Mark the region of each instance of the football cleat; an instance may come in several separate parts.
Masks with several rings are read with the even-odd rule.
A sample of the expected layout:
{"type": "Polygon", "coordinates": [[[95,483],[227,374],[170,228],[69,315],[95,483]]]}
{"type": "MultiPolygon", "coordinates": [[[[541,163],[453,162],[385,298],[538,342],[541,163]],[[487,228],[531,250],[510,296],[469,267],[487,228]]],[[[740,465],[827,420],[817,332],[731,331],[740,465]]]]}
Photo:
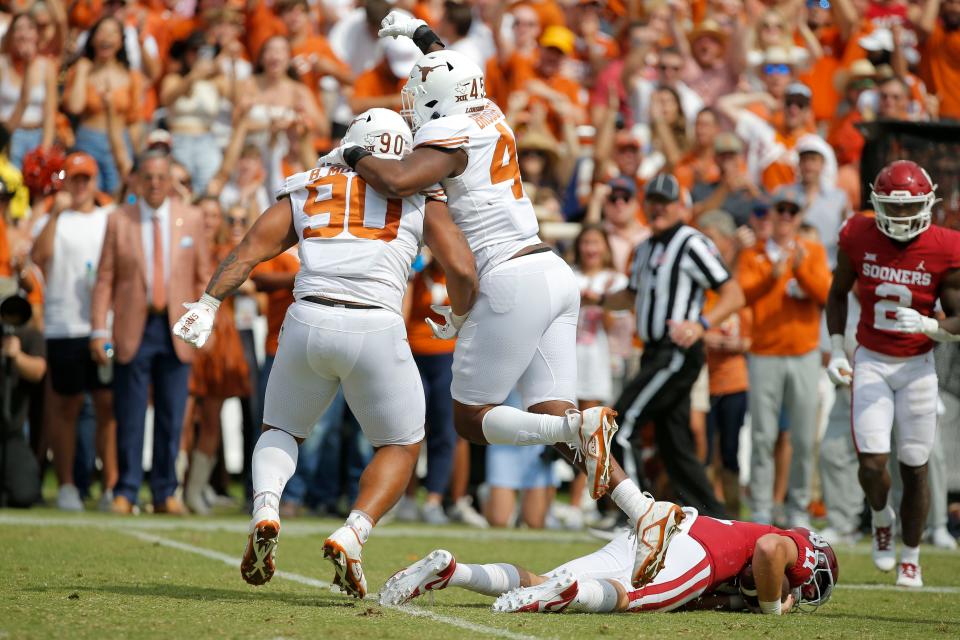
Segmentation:
{"type": "Polygon", "coordinates": [[[381,605],[399,605],[404,604],[429,591],[441,590],[447,587],[456,569],[456,560],[450,552],[445,550],[435,550],[420,560],[396,573],[387,580],[380,592],[379,599],[381,605]]]}
{"type": "Polygon", "coordinates": [[[520,613],[526,612],[533,613],[560,613],[566,609],[578,594],[578,583],[573,574],[566,570],[562,570],[539,585],[515,589],[504,594],[497,598],[492,607],[493,612],[520,613]]]}
{"type": "Polygon", "coordinates": [[[896,565],[896,552],[893,534],[893,525],[884,527],[872,526],[872,545],[871,554],[875,565],[879,570],[887,572],[893,570],[896,565]]]}
{"type": "Polygon", "coordinates": [[[595,407],[583,411],[580,415],[581,418],[575,446],[578,454],[584,460],[587,477],[587,485],[592,499],[596,500],[607,493],[609,482],[610,447],[612,439],[618,428],[614,419],[617,415],[616,411],[606,407],[595,407]]]}
{"type": "Polygon", "coordinates": [[[651,582],[663,567],[665,557],[670,541],[679,530],[679,525],[685,517],[680,507],[670,502],[651,502],[650,507],[637,523],[635,531],[637,538],[637,550],[635,559],[632,583],[635,588],[639,588],[651,582]]]}
{"type": "Polygon", "coordinates": [[[326,539],[323,546],[323,554],[332,564],[335,570],[333,584],[339,587],[341,591],[359,599],[363,599],[368,591],[361,560],[362,545],[354,529],[345,525],[337,530],[326,539]]]}
{"type": "Polygon", "coordinates": [[[267,583],[275,573],[276,549],[278,541],[280,526],[279,522],[272,520],[262,520],[255,525],[254,530],[250,533],[240,568],[243,579],[249,584],[257,586],[267,583]]]}
{"type": "Polygon", "coordinates": [[[906,562],[901,562],[897,569],[897,576],[896,585],[904,587],[917,588],[923,587],[923,584],[920,565],[906,562]]]}

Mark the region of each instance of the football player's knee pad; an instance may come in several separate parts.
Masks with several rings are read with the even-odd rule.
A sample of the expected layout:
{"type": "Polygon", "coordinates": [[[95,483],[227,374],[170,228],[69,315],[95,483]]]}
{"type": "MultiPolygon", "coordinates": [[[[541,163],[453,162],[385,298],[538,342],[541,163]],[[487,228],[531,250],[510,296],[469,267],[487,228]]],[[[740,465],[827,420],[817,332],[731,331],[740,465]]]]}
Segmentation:
{"type": "Polygon", "coordinates": [[[929,460],[933,443],[928,443],[912,441],[900,444],[897,451],[899,463],[911,467],[919,467],[927,464],[929,460]]]}

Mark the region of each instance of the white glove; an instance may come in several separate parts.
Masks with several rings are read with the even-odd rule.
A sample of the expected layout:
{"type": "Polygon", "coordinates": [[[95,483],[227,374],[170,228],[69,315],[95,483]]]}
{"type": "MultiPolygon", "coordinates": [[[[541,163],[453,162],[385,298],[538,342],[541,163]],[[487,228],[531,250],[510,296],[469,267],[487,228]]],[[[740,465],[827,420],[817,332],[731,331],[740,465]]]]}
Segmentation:
{"type": "Polygon", "coordinates": [[[445,324],[441,325],[438,324],[430,318],[425,318],[425,321],[431,329],[435,337],[441,339],[451,339],[457,336],[458,332],[463,325],[468,315],[457,315],[452,312],[452,308],[448,305],[431,305],[431,309],[445,319],[445,324]]]}
{"type": "Polygon", "coordinates": [[[914,309],[906,307],[898,307],[896,311],[896,321],[892,330],[910,334],[922,333],[928,335],[934,334],[941,328],[937,320],[923,315],[914,309]]]}
{"type": "Polygon", "coordinates": [[[416,30],[420,27],[427,25],[424,20],[412,17],[402,11],[393,10],[381,21],[381,28],[378,33],[379,38],[404,36],[412,39],[416,30]]]}
{"type": "Polygon", "coordinates": [[[832,347],[832,352],[831,359],[827,367],[827,373],[830,380],[836,385],[849,386],[852,382],[852,367],[849,362],[844,347],[844,335],[835,334],[830,336],[832,347]]]}
{"type": "Polygon", "coordinates": [[[209,338],[212,331],[215,317],[220,304],[219,300],[205,293],[198,302],[190,303],[184,303],[184,307],[188,310],[176,323],[173,328],[173,334],[197,349],[202,348],[209,338]]]}
{"type": "Polygon", "coordinates": [[[317,166],[332,165],[348,166],[343,156],[344,152],[350,148],[360,146],[355,143],[350,142],[346,142],[333,149],[328,153],[318,159],[317,166]]]}

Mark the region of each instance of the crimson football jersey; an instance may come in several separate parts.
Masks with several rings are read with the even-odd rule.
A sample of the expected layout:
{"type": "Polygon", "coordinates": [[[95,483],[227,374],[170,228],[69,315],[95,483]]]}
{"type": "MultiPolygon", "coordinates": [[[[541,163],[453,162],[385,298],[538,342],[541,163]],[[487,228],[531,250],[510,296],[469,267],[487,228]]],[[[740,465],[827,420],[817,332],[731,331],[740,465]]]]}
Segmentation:
{"type": "Polygon", "coordinates": [[[877,227],[874,218],[858,215],[847,220],[840,232],[838,246],[847,255],[856,275],[861,313],[857,331],[857,342],[872,351],[896,357],[907,357],[925,353],[933,347],[933,341],[924,334],[910,334],[893,331],[897,307],[911,307],[925,316],[933,316],[941,282],[947,272],[960,267],[960,233],[934,225],[909,242],[898,242],[883,234],[877,227]]]}
{"type": "Polygon", "coordinates": [[[799,532],[780,529],[773,526],[737,521],[721,520],[698,515],[687,533],[700,543],[706,551],[713,570],[708,593],[721,585],[731,583],[747,565],[751,563],[757,540],[767,534],[772,533],[787,537],[794,541],[798,550],[798,559],[794,566],[788,569],[785,574],[789,581],[791,587],[798,587],[804,584],[811,576],[817,561],[816,552],[811,542],[799,532]]]}

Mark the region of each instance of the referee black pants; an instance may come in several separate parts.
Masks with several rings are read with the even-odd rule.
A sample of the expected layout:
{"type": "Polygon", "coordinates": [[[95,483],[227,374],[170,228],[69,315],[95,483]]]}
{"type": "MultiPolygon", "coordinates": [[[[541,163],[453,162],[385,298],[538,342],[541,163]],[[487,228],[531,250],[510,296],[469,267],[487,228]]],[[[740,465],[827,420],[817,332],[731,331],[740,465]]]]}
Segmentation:
{"type": "Polygon", "coordinates": [[[614,408],[618,411],[620,428],[616,440],[624,449],[624,465],[629,476],[640,477],[635,462],[639,460],[640,428],[648,422],[654,422],[658,451],[677,497],[682,505],[695,507],[702,514],[714,517],[726,517],[724,506],[716,499],[706,475],[704,464],[697,458],[690,423],[690,392],[704,364],[703,344],[699,343],[687,350],[681,349],[667,339],[661,342],[646,345],[641,361],[640,373],[625,386],[614,408]]]}

